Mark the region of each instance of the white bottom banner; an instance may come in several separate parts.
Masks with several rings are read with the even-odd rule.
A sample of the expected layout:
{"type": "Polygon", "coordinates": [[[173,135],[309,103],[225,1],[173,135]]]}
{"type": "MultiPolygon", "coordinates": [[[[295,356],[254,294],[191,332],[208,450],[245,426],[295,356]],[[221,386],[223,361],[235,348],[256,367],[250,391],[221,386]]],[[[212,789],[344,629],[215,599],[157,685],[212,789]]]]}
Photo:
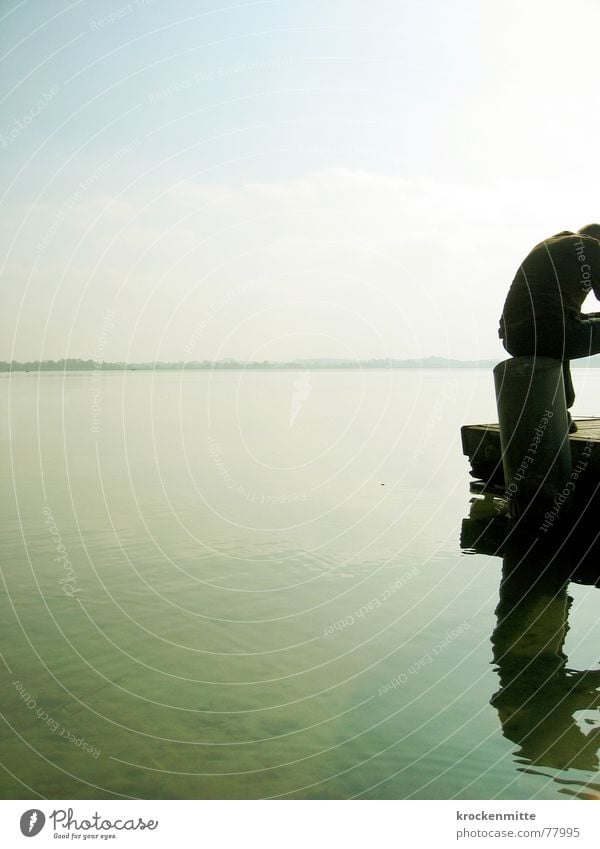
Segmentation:
{"type": "Polygon", "coordinates": [[[124,846],[220,847],[258,846],[262,849],[300,849],[337,846],[346,849],[361,849],[382,844],[401,847],[425,844],[429,846],[500,847],[564,846],[576,849],[596,848],[600,843],[599,809],[596,805],[572,801],[500,802],[460,801],[111,801],[0,801],[0,847],[44,846],[70,843],[124,846]]]}

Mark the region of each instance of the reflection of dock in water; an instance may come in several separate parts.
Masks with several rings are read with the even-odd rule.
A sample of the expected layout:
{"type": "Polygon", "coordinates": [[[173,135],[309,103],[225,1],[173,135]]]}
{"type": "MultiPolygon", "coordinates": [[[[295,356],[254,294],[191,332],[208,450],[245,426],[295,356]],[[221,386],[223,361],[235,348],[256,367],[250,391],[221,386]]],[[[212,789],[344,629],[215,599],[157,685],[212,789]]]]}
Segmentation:
{"type": "Polygon", "coordinates": [[[567,592],[570,581],[600,587],[600,525],[597,521],[563,524],[544,537],[536,525],[512,519],[498,512],[498,499],[489,496],[472,500],[470,516],[462,521],[461,548],[470,552],[502,557],[503,561],[495,628],[491,637],[493,662],[499,678],[499,688],[489,701],[498,712],[503,735],[517,746],[514,757],[520,771],[544,775],[562,785],[560,792],[584,798],[600,798],[600,783],[569,775],[570,769],[596,773],[600,766],[600,715],[585,718],[585,732],[575,717],[577,711],[597,711],[600,707],[600,669],[571,669],[564,647],[572,599],[567,592]]]}

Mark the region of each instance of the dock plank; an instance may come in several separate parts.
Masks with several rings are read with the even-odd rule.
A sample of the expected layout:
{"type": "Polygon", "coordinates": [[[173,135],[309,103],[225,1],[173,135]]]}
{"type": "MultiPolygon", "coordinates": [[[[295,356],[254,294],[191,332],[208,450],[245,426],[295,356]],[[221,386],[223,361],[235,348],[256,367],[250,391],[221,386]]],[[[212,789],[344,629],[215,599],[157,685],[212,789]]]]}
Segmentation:
{"type": "MultiPolygon", "coordinates": [[[[500,441],[499,423],[489,423],[487,424],[464,425],[461,430],[463,452],[469,459],[472,476],[483,481],[490,486],[502,486],[504,482],[500,441]]],[[[586,464],[586,477],[590,486],[596,486],[600,478],[600,416],[590,418],[575,418],[578,428],[577,432],[569,435],[573,466],[584,460],[586,464]]]]}

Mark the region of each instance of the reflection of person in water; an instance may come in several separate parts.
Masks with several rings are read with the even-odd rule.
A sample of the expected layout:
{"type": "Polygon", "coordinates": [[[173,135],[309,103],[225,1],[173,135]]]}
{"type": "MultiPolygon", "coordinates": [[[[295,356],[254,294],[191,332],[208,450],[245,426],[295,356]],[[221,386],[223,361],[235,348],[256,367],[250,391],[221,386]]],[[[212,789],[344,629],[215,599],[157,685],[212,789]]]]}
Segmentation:
{"type": "Polygon", "coordinates": [[[574,712],[600,708],[600,670],[573,671],[567,668],[568,659],[563,650],[568,627],[568,613],[572,600],[567,594],[568,579],[564,578],[564,571],[544,567],[539,555],[523,557],[523,548],[518,552],[505,551],[499,604],[496,610],[497,626],[492,636],[493,654],[500,681],[500,688],[490,701],[499,714],[504,736],[521,746],[518,754],[527,763],[559,769],[597,770],[599,766],[600,727],[595,728],[586,735],[575,721],[574,712]]]}

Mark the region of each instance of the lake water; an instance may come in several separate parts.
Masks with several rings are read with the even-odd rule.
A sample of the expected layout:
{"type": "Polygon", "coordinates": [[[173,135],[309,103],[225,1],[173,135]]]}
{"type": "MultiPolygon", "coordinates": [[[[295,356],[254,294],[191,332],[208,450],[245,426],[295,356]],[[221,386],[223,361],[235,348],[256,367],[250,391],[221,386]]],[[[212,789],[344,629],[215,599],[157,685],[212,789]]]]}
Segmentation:
{"type": "MultiPolygon", "coordinates": [[[[502,558],[460,546],[463,521],[472,509],[467,460],[461,454],[459,425],[496,420],[491,373],[485,371],[312,371],[308,372],[60,373],[1,375],[2,416],[1,757],[0,795],[4,798],[483,798],[561,798],[598,796],[598,593],[592,584],[549,585],[528,595],[522,577],[501,587],[502,558]]],[[[598,412],[600,373],[575,372],[579,414],[598,412]]]]}

